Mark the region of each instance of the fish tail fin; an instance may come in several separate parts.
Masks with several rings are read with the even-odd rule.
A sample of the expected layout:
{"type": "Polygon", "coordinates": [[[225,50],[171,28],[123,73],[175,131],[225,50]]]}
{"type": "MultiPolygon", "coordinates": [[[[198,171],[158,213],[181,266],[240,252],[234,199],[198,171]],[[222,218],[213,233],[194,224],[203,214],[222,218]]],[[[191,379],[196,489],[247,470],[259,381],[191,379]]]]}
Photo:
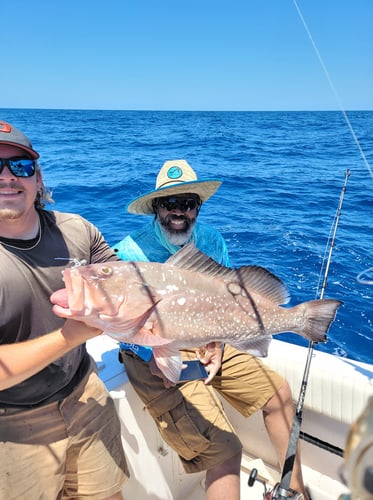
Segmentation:
{"type": "Polygon", "coordinates": [[[326,334],[331,324],[335,320],[336,313],[342,302],[334,299],[322,299],[318,300],[314,300],[306,302],[295,307],[302,307],[304,310],[305,323],[303,328],[299,329],[298,333],[313,342],[326,342],[327,339],[326,334]]]}

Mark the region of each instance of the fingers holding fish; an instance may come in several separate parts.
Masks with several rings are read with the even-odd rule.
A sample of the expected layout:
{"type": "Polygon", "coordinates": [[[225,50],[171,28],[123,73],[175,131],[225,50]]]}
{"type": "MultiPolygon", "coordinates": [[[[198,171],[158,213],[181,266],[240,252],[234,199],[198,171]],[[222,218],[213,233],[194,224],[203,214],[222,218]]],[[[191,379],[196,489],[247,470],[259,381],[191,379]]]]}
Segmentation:
{"type": "Polygon", "coordinates": [[[212,381],[212,380],[221,368],[223,352],[223,344],[220,342],[210,342],[203,347],[198,349],[196,352],[196,356],[199,361],[203,364],[205,368],[208,373],[208,377],[206,378],[204,382],[206,385],[212,381]]]}

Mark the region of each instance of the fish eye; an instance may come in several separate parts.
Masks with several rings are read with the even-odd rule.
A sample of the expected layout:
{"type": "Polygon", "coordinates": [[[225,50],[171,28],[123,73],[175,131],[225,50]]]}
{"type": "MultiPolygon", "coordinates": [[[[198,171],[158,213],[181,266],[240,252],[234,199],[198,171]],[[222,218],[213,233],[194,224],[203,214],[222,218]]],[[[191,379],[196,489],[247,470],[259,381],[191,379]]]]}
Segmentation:
{"type": "Polygon", "coordinates": [[[99,270],[99,275],[106,277],[108,277],[112,275],[113,273],[113,271],[111,267],[106,265],[107,266],[102,266],[99,270]]]}

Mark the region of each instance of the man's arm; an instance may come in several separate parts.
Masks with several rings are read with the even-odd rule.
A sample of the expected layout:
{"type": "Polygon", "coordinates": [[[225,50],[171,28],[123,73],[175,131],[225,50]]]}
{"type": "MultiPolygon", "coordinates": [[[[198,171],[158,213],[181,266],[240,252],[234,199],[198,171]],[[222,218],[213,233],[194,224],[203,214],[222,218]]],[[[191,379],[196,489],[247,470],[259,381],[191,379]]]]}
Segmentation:
{"type": "Polygon", "coordinates": [[[13,344],[0,345],[0,390],[4,390],[21,382],[40,371],[57,359],[89,339],[102,333],[102,331],[88,326],[79,321],[67,320],[62,328],[54,331],[43,336],[30,340],[13,344]]]}

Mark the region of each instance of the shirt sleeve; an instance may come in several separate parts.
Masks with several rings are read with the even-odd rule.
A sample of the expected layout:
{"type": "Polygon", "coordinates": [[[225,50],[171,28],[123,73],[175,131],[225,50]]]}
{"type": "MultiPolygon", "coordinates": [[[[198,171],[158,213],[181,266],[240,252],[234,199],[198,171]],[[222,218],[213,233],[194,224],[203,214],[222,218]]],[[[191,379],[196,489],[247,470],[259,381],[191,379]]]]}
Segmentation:
{"type": "Polygon", "coordinates": [[[105,240],[102,234],[98,229],[98,228],[85,219],[82,219],[84,223],[89,234],[91,245],[91,256],[90,263],[97,263],[116,260],[119,260],[115,252],[113,251],[105,240]]]}
{"type": "Polygon", "coordinates": [[[147,261],[149,260],[146,256],[143,251],[140,247],[133,239],[129,234],[125,238],[115,245],[112,248],[118,258],[122,260],[129,261],[147,261]]]}
{"type": "Polygon", "coordinates": [[[195,243],[198,249],[213,259],[218,263],[229,268],[230,264],[230,260],[226,243],[221,233],[211,226],[199,223],[197,223],[195,230],[195,243]]]}

